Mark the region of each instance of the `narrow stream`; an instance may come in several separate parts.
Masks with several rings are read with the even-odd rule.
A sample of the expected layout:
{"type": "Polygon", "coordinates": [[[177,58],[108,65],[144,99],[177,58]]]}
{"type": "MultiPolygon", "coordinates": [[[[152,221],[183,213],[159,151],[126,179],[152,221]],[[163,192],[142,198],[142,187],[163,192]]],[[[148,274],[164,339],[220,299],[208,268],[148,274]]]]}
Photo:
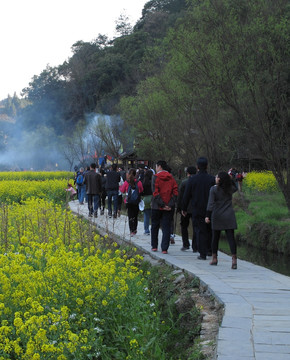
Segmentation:
{"type": "MultiPolygon", "coordinates": [[[[286,275],[286,276],[290,276],[290,257],[281,254],[263,251],[246,245],[239,242],[237,251],[238,255],[238,258],[245,260],[272,270],[278,273],[286,275]]],[[[230,254],[229,250],[229,246],[226,239],[222,238],[219,245],[220,250],[225,253],[230,254]]]]}

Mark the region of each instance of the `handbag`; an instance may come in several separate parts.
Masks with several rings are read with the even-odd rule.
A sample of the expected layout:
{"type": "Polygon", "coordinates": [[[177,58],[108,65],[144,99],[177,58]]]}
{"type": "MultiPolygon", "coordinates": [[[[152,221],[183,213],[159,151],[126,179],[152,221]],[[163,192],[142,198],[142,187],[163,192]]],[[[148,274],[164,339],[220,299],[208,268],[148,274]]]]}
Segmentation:
{"type": "Polygon", "coordinates": [[[139,209],[140,211],[144,211],[145,208],[145,204],[143,200],[142,199],[139,203],[139,209]]]}

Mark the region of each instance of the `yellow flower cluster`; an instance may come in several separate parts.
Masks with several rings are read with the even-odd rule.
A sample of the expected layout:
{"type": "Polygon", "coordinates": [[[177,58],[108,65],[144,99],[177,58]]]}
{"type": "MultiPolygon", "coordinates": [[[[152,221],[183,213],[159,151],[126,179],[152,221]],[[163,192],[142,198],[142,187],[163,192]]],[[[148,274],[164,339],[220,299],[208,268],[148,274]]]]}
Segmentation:
{"type": "Polygon", "coordinates": [[[250,191],[267,192],[275,192],[279,190],[277,182],[272,172],[268,171],[263,171],[265,172],[252,172],[248,173],[244,181],[245,185],[250,191]]]}
{"type": "Polygon", "coordinates": [[[51,179],[69,179],[73,177],[73,173],[72,172],[64,171],[53,171],[49,172],[43,171],[20,171],[18,172],[0,172],[0,181],[5,180],[32,180],[41,181],[51,179]]]}
{"type": "MultiPolygon", "coordinates": [[[[4,180],[0,181],[0,202],[5,203],[20,202],[29,198],[34,197],[52,200],[56,202],[60,202],[65,201],[67,194],[66,190],[68,181],[64,179],[50,179],[41,181],[33,180],[27,180],[4,180]]],[[[73,183],[73,180],[69,180],[69,181],[73,183]]]]}
{"type": "MultiPolygon", "coordinates": [[[[98,247],[100,236],[93,233],[91,226],[60,207],[42,199],[29,199],[21,205],[15,204],[0,207],[1,230],[0,247],[0,359],[56,359],[60,360],[71,359],[97,358],[103,343],[102,333],[106,327],[106,312],[109,307],[118,313],[120,308],[124,308],[128,300],[130,285],[132,281],[142,286],[143,280],[142,272],[137,266],[143,258],[137,255],[133,258],[128,258],[124,250],[109,250],[101,252],[98,247]]],[[[137,341],[128,338],[128,348],[140,354],[137,341]]]]}

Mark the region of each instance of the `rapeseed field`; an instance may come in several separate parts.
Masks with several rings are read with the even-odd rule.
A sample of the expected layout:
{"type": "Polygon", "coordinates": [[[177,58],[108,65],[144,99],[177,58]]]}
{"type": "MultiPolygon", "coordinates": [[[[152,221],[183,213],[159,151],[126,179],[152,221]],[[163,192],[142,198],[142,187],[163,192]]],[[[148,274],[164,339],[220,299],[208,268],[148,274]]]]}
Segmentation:
{"type": "Polygon", "coordinates": [[[165,352],[166,336],[170,326],[161,320],[157,305],[152,299],[146,277],[140,266],[143,259],[141,255],[128,253],[125,249],[120,249],[115,242],[111,248],[104,248],[100,245],[107,240],[96,233],[91,224],[75,216],[62,205],[59,200],[64,198],[67,178],[55,178],[51,175],[46,179],[39,177],[11,179],[0,176],[0,262],[0,360],[8,359],[31,360],[55,359],[59,360],[72,359],[169,359],[165,352]]]}

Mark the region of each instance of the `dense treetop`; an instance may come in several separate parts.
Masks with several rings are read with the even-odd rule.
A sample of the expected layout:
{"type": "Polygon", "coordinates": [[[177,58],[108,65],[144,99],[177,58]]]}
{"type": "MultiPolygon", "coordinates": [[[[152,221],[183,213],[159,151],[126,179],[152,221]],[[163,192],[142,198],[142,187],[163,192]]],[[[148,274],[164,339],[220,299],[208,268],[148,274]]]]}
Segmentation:
{"type": "Polygon", "coordinates": [[[94,114],[114,115],[107,120],[98,118],[91,133],[100,140],[93,145],[98,152],[103,148],[116,154],[133,144],[139,155],[149,159],[166,158],[175,168],[194,163],[198,155],[208,156],[213,170],[232,165],[245,166],[247,160],[254,158],[260,159],[264,166],[273,171],[290,208],[290,160],[289,87],[289,3],[285,0],[187,0],[151,0],[145,4],[141,19],[132,27],[125,16],[121,16],[116,26],[119,36],[111,40],[100,34],[91,42],[80,41],[72,45],[73,55],[64,63],[56,67],[48,67],[32,79],[28,86],[23,91],[25,106],[14,97],[3,101],[0,111],[17,120],[26,129],[52,129],[56,137],[69,138],[71,143],[82,142],[74,137],[75,130],[83,129],[94,114]]]}

